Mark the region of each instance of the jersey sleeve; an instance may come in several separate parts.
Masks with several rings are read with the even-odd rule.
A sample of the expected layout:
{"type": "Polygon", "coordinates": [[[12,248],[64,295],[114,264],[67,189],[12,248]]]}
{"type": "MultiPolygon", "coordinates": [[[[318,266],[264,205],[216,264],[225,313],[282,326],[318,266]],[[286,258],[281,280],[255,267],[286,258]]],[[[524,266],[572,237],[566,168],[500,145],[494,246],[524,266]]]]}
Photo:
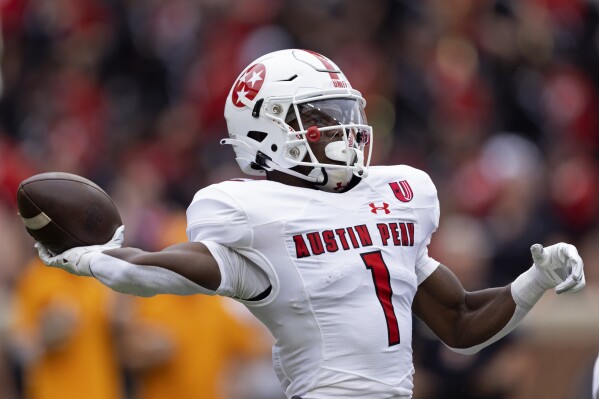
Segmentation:
{"type": "Polygon", "coordinates": [[[419,252],[416,265],[416,270],[417,284],[419,285],[435,271],[440,264],[441,263],[429,256],[427,246],[423,246],[419,252]]]}
{"type": "Polygon", "coordinates": [[[420,284],[434,272],[440,263],[428,255],[428,248],[433,234],[438,228],[440,216],[440,206],[435,185],[426,173],[422,172],[420,184],[422,188],[422,193],[425,198],[423,206],[417,210],[418,215],[423,231],[424,239],[419,249],[416,261],[416,274],[418,284],[420,284]]]}
{"type": "Polygon", "coordinates": [[[267,291],[271,285],[266,274],[262,269],[245,257],[230,248],[211,241],[201,241],[209,250],[219,266],[221,277],[221,281],[220,285],[216,291],[216,294],[229,297],[236,299],[251,300],[259,296],[267,291]]]}
{"type": "Polygon", "coordinates": [[[250,246],[252,241],[252,230],[243,208],[230,196],[216,185],[212,185],[199,191],[194,198],[187,210],[187,234],[189,242],[197,242],[206,240],[211,241],[234,248],[246,248],[250,246]]]}
{"type": "Polygon", "coordinates": [[[250,300],[265,292],[270,286],[270,282],[266,274],[260,267],[234,249],[248,248],[252,245],[253,231],[241,204],[216,185],[212,185],[198,192],[187,210],[187,234],[190,242],[202,242],[209,250],[219,266],[221,277],[221,283],[215,294],[237,299],[250,300]]]}

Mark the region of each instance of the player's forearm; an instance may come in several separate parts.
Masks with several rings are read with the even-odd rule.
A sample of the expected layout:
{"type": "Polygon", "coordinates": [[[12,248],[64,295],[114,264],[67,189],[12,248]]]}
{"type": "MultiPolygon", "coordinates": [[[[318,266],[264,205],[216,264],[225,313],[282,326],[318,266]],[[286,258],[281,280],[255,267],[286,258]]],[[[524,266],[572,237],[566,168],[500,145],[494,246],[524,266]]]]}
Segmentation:
{"type": "Polygon", "coordinates": [[[488,340],[504,328],[512,318],[516,306],[510,292],[510,287],[494,288],[473,292],[466,292],[453,272],[441,264],[419,287],[413,303],[413,310],[416,316],[423,320],[448,347],[460,350],[478,345],[488,340]]]}
{"type": "Polygon", "coordinates": [[[105,251],[104,253],[132,264],[142,266],[153,266],[162,268],[169,270],[178,274],[203,287],[213,291],[217,289],[221,282],[221,278],[218,265],[204,244],[200,243],[189,242],[174,245],[166,248],[160,251],[153,252],[149,252],[134,248],[121,248],[105,251]]]}
{"type": "MultiPolygon", "coordinates": [[[[214,291],[201,286],[173,271],[163,267],[145,264],[144,265],[134,264],[126,259],[133,260],[140,255],[141,251],[127,249],[119,250],[115,255],[122,255],[124,259],[115,257],[106,253],[95,253],[90,261],[89,269],[93,276],[105,285],[118,292],[146,297],[162,294],[190,295],[195,294],[214,294],[214,291]]],[[[115,253],[111,250],[111,254],[115,253]]]]}
{"type": "Polygon", "coordinates": [[[464,309],[455,338],[457,340],[450,345],[454,348],[469,348],[480,344],[490,339],[503,329],[513,317],[516,308],[516,304],[513,299],[509,286],[505,287],[495,288],[466,293],[464,301],[464,309]]]}
{"type": "Polygon", "coordinates": [[[464,330],[467,338],[460,345],[450,348],[459,353],[468,354],[473,354],[502,338],[516,328],[543,294],[549,287],[539,280],[538,271],[533,267],[520,275],[510,286],[499,289],[491,289],[468,294],[467,301],[476,310],[470,317],[464,330]],[[498,295],[495,290],[501,290],[498,295]]]}

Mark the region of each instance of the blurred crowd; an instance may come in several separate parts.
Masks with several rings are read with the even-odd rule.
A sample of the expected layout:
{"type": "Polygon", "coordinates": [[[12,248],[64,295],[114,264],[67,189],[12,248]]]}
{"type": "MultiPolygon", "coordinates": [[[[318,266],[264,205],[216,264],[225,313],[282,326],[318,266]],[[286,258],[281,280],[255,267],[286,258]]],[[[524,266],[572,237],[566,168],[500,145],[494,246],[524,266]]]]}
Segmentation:
{"type": "Polygon", "coordinates": [[[0,162],[0,398],[178,399],[282,399],[269,362],[270,336],[234,302],[210,297],[163,297],[140,299],[117,295],[93,281],[42,267],[16,213],[15,194],[19,182],[37,172],[62,171],[83,175],[104,187],[115,198],[127,229],[127,244],[150,250],[185,240],[184,210],[198,188],[240,175],[232,150],[218,145],[227,132],[222,112],[229,89],[242,68],[265,52],[294,47],[319,51],[335,61],[367,100],[367,115],[374,128],[374,164],[409,164],[427,171],[436,183],[441,203],[441,224],[431,243],[431,255],[454,270],[468,290],[509,283],[531,264],[529,245],[567,241],[577,245],[586,265],[587,287],[580,295],[561,298],[548,293],[514,334],[471,358],[449,352],[415,319],[416,399],[582,399],[590,397],[590,372],[599,344],[599,2],[595,0],[143,0],[1,0],[0,162]]]}

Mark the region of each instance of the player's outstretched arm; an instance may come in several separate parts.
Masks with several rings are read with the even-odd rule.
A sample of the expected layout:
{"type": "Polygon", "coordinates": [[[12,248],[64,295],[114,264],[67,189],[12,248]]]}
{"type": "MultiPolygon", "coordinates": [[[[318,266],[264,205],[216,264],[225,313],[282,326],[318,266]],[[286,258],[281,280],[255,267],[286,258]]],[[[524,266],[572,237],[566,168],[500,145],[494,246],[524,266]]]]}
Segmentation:
{"type": "Polygon", "coordinates": [[[547,289],[554,288],[558,294],[565,292],[576,292],[585,286],[583,263],[575,247],[568,244],[560,243],[546,248],[537,243],[531,247],[533,266],[517,278],[511,285],[472,292],[465,291],[458,279],[449,269],[442,265],[419,286],[413,305],[414,314],[426,323],[446,345],[460,353],[471,354],[498,340],[514,329],[547,289]]]}
{"type": "Polygon", "coordinates": [[[506,326],[514,314],[516,306],[509,287],[493,288],[480,291],[470,292],[465,291],[457,277],[444,265],[440,265],[419,287],[413,302],[413,313],[427,324],[444,343],[451,348],[470,348],[487,341],[506,326]]]}
{"type": "Polygon", "coordinates": [[[124,228],[122,225],[107,244],[73,248],[61,254],[53,255],[40,242],[35,245],[42,261],[48,266],[60,268],[76,275],[91,276],[117,291],[142,296],[149,296],[165,293],[186,295],[198,293],[211,294],[218,288],[221,282],[221,274],[218,264],[204,243],[191,242],[177,244],[156,252],[148,252],[135,248],[121,248],[124,238],[124,228]]]}
{"type": "MultiPolygon", "coordinates": [[[[215,291],[219,287],[221,280],[221,276],[218,264],[204,243],[196,242],[185,242],[168,247],[156,252],[147,252],[140,249],[127,247],[123,248],[111,249],[103,252],[103,255],[116,258],[130,264],[142,267],[158,267],[175,273],[186,278],[192,282],[209,290],[215,291]]],[[[97,266],[92,268],[92,273],[96,276],[99,271],[97,266]]]]}
{"type": "Polygon", "coordinates": [[[255,264],[234,250],[211,241],[181,243],[166,248],[160,251],[150,252],[135,248],[121,248],[124,238],[124,228],[120,227],[111,240],[103,245],[72,248],[59,255],[52,255],[42,244],[36,244],[41,259],[46,265],[63,269],[73,274],[94,277],[107,286],[119,292],[147,297],[159,294],[175,294],[179,295],[206,294],[211,295],[216,294],[249,300],[257,300],[270,292],[270,282],[265,272],[255,264]]]}

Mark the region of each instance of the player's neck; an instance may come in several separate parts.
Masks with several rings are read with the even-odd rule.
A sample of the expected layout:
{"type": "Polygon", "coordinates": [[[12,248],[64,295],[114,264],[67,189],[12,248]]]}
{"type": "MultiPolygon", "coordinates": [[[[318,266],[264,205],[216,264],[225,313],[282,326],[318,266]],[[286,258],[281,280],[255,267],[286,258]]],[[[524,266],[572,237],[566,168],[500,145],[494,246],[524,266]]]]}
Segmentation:
{"type": "MultiPolygon", "coordinates": [[[[275,170],[271,171],[267,171],[267,180],[273,181],[292,186],[311,189],[318,190],[320,189],[313,183],[308,181],[285,173],[275,170]]],[[[361,178],[353,176],[349,184],[343,191],[344,192],[348,191],[354,188],[361,180],[361,178]]]]}
{"type": "Polygon", "coordinates": [[[311,189],[318,189],[313,183],[308,181],[285,173],[275,170],[271,171],[267,171],[267,180],[269,180],[292,186],[311,189]]]}

